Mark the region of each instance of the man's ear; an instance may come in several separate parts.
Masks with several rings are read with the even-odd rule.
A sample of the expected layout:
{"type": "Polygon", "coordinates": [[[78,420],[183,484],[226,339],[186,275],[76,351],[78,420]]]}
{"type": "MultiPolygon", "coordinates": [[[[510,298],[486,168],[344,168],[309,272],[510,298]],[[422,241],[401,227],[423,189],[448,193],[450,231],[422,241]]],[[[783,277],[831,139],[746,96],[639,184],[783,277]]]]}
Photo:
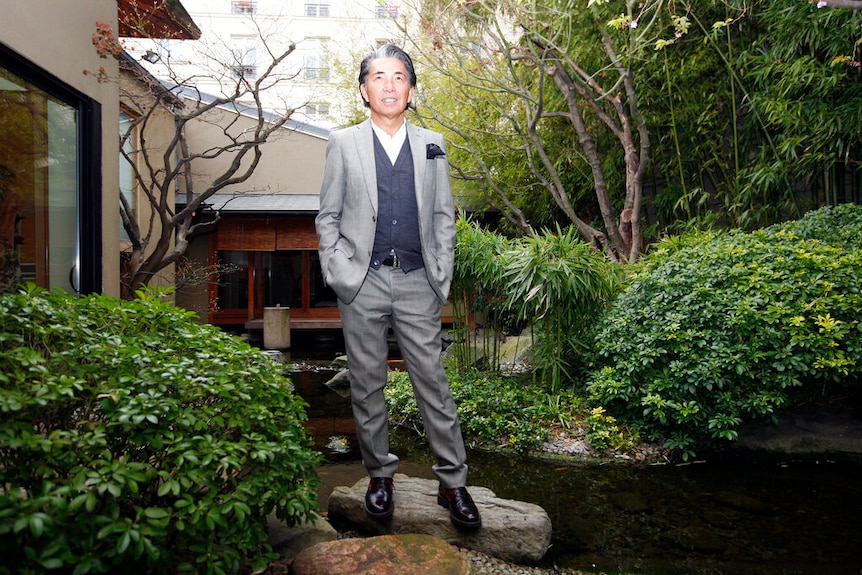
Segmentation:
{"type": "Polygon", "coordinates": [[[362,98],[365,103],[369,103],[369,101],[367,95],[367,90],[365,84],[360,84],[360,93],[362,98]]]}

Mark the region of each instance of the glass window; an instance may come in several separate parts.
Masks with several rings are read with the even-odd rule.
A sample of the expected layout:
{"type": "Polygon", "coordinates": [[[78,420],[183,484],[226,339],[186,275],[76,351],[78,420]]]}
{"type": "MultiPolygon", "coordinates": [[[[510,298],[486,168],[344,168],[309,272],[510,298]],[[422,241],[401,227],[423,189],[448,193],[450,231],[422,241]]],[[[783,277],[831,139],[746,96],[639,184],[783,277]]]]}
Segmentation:
{"type": "Polygon", "coordinates": [[[256,10],[256,3],[252,0],[232,0],[231,5],[231,9],[232,13],[237,14],[254,14],[256,10]]]}
{"type": "Polygon", "coordinates": [[[329,82],[330,70],[328,57],[325,51],[325,40],[321,38],[310,38],[306,40],[304,60],[304,80],[314,82],[329,82]]]}
{"type": "Polygon", "coordinates": [[[268,252],[263,255],[264,291],[264,306],[271,307],[278,305],[285,307],[298,308],[302,307],[302,251],[280,251],[278,252],[268,252]]]}
{"type": "Polygon", "coordinates": [[[399,10],[398,5],[394,4],[386,3],[378,3],[375,8],[375,14],[377,19],[398,19],[399,10]]]}
{"type": "Polygon", "coordinates": [[[305,3],[305,15],[311,17],[329,17],[330,13],[330,7],[328,3],[305,3]]]}
{"type": "Polygon", "coordinates": [[[318,252],[312,251],[310,254],[310,272],[311,280],[310,307],[315,308],[337,308],[337,297],[331,287],[325,285],[320,265],[318,252]]]}
{"type": "Polygon", "coordinates": [[[249,298],[248,284],[249,270],[248,251],[226,250],[218,252],[218,264],[223,268],[234,270],[228,273],[220,273],[218,285],[218,308],[223,309],[247,309],[249,298]]]}
{"type": "MultiPolygon", "coordinates": [[[[122,152],[119,159],[120,169],[119,175],[120,179],[119,184],[121,197],[124,198],[129,208],[129,218],[136,218],[136,207],[135,178],[132,164],[128,158],[132,157],[134,147],[133,145],[135,136],[132,117],[121,111],[119,121],[119,129],[122,147],[122,152]]],[[[120,237],[121,241],[129,241],[129,236],[120,219],[120,237]]]]}
{"type": "Polygon", "coordinates": [[[233,61],[232,70],[234,78],[244,78],[248,80],[253,80],[257,78],[256,69],[256,55],[257,41],[256,37],[248,36],[231,36],[231,48],[233,56],[233,61]]]}
{"type": "Polygon", "coordinates": [[[79,117],[77,105],[71,105],[55,97],[4,68],[0,67],[0,149],[0,291],[9,291],[21,282],[32,281],[41,286],[76,291],[80,290],[79,213],[79,117]]]}
{"type": "Polygon", "coordinates": [[[306,117],[317,119],[325,119],[329,117],[330,111],[330,105],[326,103],[310,103],[305,105],[304,109],[306,117]]]}

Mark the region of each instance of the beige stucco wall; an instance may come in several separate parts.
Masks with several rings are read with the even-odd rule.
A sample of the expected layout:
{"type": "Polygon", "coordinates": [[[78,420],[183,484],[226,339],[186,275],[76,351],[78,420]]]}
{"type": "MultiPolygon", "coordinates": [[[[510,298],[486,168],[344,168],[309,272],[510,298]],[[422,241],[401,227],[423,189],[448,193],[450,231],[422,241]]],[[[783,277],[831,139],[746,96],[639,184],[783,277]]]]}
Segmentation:
{"type": "Polygon", "coordinates": [[[103,291],[110,295],[119,295],[118,214],[118,125],[119,104],[117,83],[118,65],[115,59],[100,59],[90,39],[98,22],[108,23],[113,30],[117,30],[117,6],[115,0],[89,0],[83,1],[61,0],[0,0],[0,42],[101,104],[102,122],[102,181],[103,193],[102,226],[103,234],[102,279],[103,291]],[[94,77],[82,74],[83,70],[97,70],[103,65],[112,81],[99,84],[94,77]]]}
{"type": "MultiPolygon", "coordinates": [[[[220,192],[249,192],[283,194],[319,194],[323,173],[327,140],[320,137],[286,129],[281,129],[261,146],[262,154],[261,159],[255,171],[245,182],[224,189],[220,192]]],[[[225,111],[215,111],[205,117],[206,121],[192,121],[186,127],[188,140],[192,152],[201,152],[204,146],[225,145],[227,140],[222,133],[223,127],[236,120],[235,124],[230,127],[231,134],[237,135],[254,126],[252,118],[242,117],[236,118],[235,114],[225,111]]],[[[227,154],[219,158],[211,160],[196,160],[193,165],[193,178],[194,192],[203,193],[217,175],[222,174],[234,157],[227,154]]]]}

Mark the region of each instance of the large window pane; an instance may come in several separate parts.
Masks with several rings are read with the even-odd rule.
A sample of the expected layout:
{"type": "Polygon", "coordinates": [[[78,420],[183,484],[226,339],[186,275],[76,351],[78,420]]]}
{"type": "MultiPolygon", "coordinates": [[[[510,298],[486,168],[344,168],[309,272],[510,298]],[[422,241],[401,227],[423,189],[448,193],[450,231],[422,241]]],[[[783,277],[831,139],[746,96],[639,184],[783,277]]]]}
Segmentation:
{"type": "Polygon", "coordinates": [[[75,291],[79,289],[79,202],[78,113],[76,108],[55,98],[5,69],[0,68],[0,151],[0,291],[12,291],[20,282],[33,281],[41,286],[75,291]]]}
{"type": "MultiPolygon", "coordinates": [[[[125,137],[122,141],[122,152],[119,161],[119,183],[120,193],[127,203],[130,211],[129,216],[132,218],[136,217],[135,178],[133,167],[128,158],[132,157],[134,152],[133,144],[135,137],[133,125],[133,118],[127,114],[121,111],[119,119],[119,132],[121,137],[125,137]]],[[[121,241],[129,241],[130,239],[127,231],[120,220],[119,228],[121,241]]]]}
{"type": "Polygon", "coordinates": [[[278,306],[296,308],[302,307],[302,251],[282,251],[263,254],[264,278],[264,306],[269,307],[278,306]]]}
{"type": "Polygon", "coordinates": [[[333,308],[337,307],[337,300],[334,291],[324,283],[320,264],[318,252],[310,252],[310,270],[311,282],[310,305],[313,308],[333,308]]]}
{"type": "Polygon", "coordinates": [[[225,250],[218,253],[220,267],[231,270],[227,273],[221,273],[219,278],[218,293],[218,304],[221,309],[247,309],[249,300],[248,283],[249,264],[247,251],[225,250]]]}

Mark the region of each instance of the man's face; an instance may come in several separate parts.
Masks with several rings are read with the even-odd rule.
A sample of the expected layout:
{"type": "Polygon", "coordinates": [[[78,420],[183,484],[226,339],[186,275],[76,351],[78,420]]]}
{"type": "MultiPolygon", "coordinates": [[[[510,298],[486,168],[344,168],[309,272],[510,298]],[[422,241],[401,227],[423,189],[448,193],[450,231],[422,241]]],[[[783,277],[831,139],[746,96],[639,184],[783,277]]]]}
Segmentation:
{"type": "Polygon", "coordinates": [[[405,66],[399,59],[391,58],[378,58],[371,63],[369,73],[365,83],[360,86],[361,95],[368,101],[372,114],[372,118],[392,120],[403,115],[408,103],[412,101],[414,90],[409,81],[405,66]]]}

